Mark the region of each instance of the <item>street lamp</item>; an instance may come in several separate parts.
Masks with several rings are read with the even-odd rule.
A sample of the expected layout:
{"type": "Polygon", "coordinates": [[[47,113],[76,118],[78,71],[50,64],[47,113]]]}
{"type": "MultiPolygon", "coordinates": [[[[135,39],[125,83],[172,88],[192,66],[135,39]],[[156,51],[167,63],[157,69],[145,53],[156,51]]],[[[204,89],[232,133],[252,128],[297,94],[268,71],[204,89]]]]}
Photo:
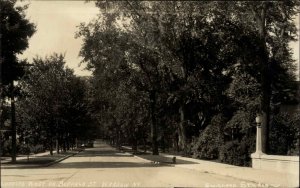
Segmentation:
{"type": "Polygon", "coordinates": [[[256,125],[257,125],[256,128],[257,132],[256,130],[256,151],[255,153],[259,155],[263,154],[262,149],[262,139],[261,130],[262,116],[261,114],[257,114],[256,119],[255,117],[256,125]]]}
{"type": "Polygon", "coordinates": [[[261,126],[262,118],[261,114],[257,114],[256,118],[255,119],[255,120],[257,124],[257,126],[261,126]]]}

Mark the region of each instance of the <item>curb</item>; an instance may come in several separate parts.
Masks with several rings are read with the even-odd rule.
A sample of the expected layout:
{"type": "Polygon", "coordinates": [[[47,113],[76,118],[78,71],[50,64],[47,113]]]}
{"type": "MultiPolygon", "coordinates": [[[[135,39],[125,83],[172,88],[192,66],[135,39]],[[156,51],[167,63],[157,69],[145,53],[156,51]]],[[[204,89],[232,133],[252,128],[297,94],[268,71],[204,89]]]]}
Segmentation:
{"type": "Polygon", "coordinates": [[[139,159],[140,160],[144,161],[145,162],[154,163],[156,162],[148,159],[145,159],[136,155],[133,155],[134,157],[139,159]]]}
{"type": "Polygon", "coordinates": [[[68,155],[64,157],[51,162],[43,165],[38,166],[40,167],[48,167],[55,164],[60,162],[64,160],[77,154],[83,151],[84,150],[79,150],[81,151],[78,151],[75,153],[68,155]]]}
{"type": "MultiPolygon", "coordinates": [[[[129,155],[144,161],[145,162],[153,163],[153,161],[146,159],[140,157],[132,153],[127,152],[123,151],[125,153],[129,155]]],[[[121,146],[121,148],[130,149],[130,148],[125,146],[121,146]]]]}
{"type": "MultiPolygon", "coordinates": [[[[17,167],[12,167],[15,168],[25,169],[34,168],[39,168],[48,167],[55,164],[60,162],[79,153],[83,151],[84,150],[80,150],[75,153],[65,156],[54,161],[44,164],[30,164],[24,165],[17,167]]],[[[1,164],[1,169],[13,169],[9,166],[3,166],[3,164],[1,164]]]]}
{"type": "MultiPolygon", "coordinates": [[[[130,155],[131,155],[136,158],[145,162],[152,163],[157,165],[170,166],[171,166],[175,167],[176,164],[171,163],[167,162],[163,162],[147,159],[143,158],[135,154],[127,152],[123,152],[130,155]]],[[[121,147],[127,149],[129,148],[125,146],[124,146],[121,147]]],[[[165,156],[162,155],[157,155],[163,157],[165,156]]],[[[148,153],[150,154],[151,153],[147,152],[148,153]]]]}
{"type": "MultiPolygon", "coordinates": [[[[136,158],[137,158],[146,162],[148,162],[159,165],[168,166],[176,167],[176,162],[175,164],[170,162],[165,162],[154,160],[146,159],[141,157],[137,155],[132,155],[136,158]]],[[[157,156],[163,157],[165,156],[159,155],[157,156]]]]}
{"type": "MultiPolygon", "coordinates": [[[[143,158],[138,156],[139,155],[131,154],[135,157],[144,161],[156,164],[166,165],[169,166],[181,168],[192,170],[196,172],[213,174],[216,175],[220,175],[226,177],[235,178],[243,181],[247,181],[251,187],[270,187],[268,186],[275,187],[298,187],[294,182],[287,180],[273,182],[275,181],[273,179],[272,181],[267,178],[266,179],[261,177],[246,177],[243,175],[241,175],[245,173],[242,171],[245,171],[248,169],[241,167],[240,171],[239,169],[240,174],[235,172],[225,170],[225,171],[219,170],[221,171],[217,171],[214,169],[198,169],[191,166],[187,166],[179,164],[161,163],[157,161],[143,158]]],[[[190,158],[192,159],[188,159],[188,161],[192,161],[200,164],[204,162],[198,161],[197,160],[197,159],[190,158]]],[[[162,153],[158,156],[165,157],[171,157],[172,155],[162,153]]],[[[174,155],[176,157],[180,158],[183,156],[178,156],[174,155]]],[[[228,165],[229,166],[224,168],[230,168],[231,165],[228,165]]],[[[124,149],[125,148],[129,149],[125,145],[124,149]]]]}
{"type": "MultiPolygon", "coordinates": [[[[154,163],[156,162],[151,160],[145,159],[143,158],[138,156],[135,154],[124,151],[121,150],[121,151],[129,156],[133,156],[133,157],[148,163],[154,163]]],[[[121,146],[121,148],[129,149],[127,147],[121,146]]],[[[118,148],[114,147],[115,148],[118,150],[120,150],[118,148]]]]}

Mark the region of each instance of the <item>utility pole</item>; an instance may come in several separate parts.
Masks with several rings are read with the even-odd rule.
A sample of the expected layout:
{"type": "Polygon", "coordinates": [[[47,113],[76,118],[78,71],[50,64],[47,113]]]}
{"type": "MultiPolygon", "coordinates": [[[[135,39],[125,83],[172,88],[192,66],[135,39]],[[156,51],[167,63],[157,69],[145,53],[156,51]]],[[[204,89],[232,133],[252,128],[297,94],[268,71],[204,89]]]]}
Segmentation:
{"type": "MultiPolygon", "coordinates": [[[[2,166],[1,164],[2,152],[2,134],[1,130],[2,126],[2,92],[1,77],[0,79],[0,178],[1,176],[1,174],[2,168],[1,170],[2,166]]],[[[1,181],[1,178],[0,179],[0,188],[1,188],[1,183],[2,185],[1,181]]],[[[1,63],[0,66],[1,67],[1,63]]],[[[0,69],[1,72],[1,68],[0,69]]]]}
{"type": "MultiPolygon", "coordinates": [[[[300,82],[300,59],[298,59],[298,79],[300,82]]],[[[300,21],[300,10],[298,13],[298,34],[300,30],[300,25],[299,27],[300,21]]],[[[298,37],[298,46],[300,50],[300,45],[299,40],[300,40],[298,37]]]]}
{"type": "MultiPolygon", "coordinates": [[[[2,58],[0,55],[0,129],[2,128],[2,120],[3,106],[2,91],[3,87],[2,82],[2,58]]],[[[0,176],[1,178],[2,165],[1,165],[2,149],[2,132],[0,131],[0,176]]],[[[2,54],[2,43],[0,42],[0,54],[2,54]]],[[[1,42],[2,36],[2,35],[0,32],[0,40],[1,42]]],[[[0,177],[0,188],[1,188],[1,183],[2,185],[1,179],[0,177]]],[[[0,29],[1,31],[1,26],[0,29]]]]}
{"type": "Polygon", "coordinates": [[[16,127],[15,110],[15,105],[14,88],[14,84],[12,80],[11,84],[11,88],[12,86],[11,91],[11,120],[12,136],[11,134],[12,138],[12,152],[11,156],[12,158],[12,163],[15,163],[16,161],[16,127]]]}
{"type": "MultiPolygon", "coordinates": [[[[10,83],[11,87],[10,93],[11,103],[11,122],[12,144],[12,151],[11,155],[12,159],[12,163],[15,163],[16,161],[17,152],[16,149],[16,125],[15,108],[15,90],[14,81],[13,79],[10,83]]],[[[28,67],[33,65],[30,64],[24,64],[20,65],[17,65],[23,67],[28,66],[28,67]]]]}

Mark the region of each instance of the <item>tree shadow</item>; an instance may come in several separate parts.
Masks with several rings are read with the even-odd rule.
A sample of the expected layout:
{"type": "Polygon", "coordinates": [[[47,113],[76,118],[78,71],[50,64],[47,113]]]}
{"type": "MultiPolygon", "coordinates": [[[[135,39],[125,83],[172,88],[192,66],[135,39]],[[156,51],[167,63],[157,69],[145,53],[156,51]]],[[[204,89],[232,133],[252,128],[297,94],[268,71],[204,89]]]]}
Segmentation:
{"type": "Polygon", "coordinates": [[[106,150],[102,151],[104,150],[99,151],[91,150],[84,150],[86,151],[77,154],[76,157],[133,157],[133,155],[128,153],[125,153],[121,151],[120,152],[112,150],[106,150]]]}
{"type": "Polygon", "coordinates": [[[141,155],[137,155],[137,156],[142,158],[148,160],[155,162],[159,162],[165,164],[198,164],[198,163],[190,161],[178,159],[176,159],[176,163],[173,163],[173,158],[171,157],[167,157],[159,155],[158,156],[156,155],[147,154],[143,154],[141,155]]]}
{"type": "Polygon", "coordinates": [[[146,163],[128,162],[70,162],[66,163],[61,163],[53,165],[48,167],[48,169],[55,169],[74,168],[135,168],[150,167],[154,167],[165,166],[163,165],[158,165],[150,163],[146,163]]]}

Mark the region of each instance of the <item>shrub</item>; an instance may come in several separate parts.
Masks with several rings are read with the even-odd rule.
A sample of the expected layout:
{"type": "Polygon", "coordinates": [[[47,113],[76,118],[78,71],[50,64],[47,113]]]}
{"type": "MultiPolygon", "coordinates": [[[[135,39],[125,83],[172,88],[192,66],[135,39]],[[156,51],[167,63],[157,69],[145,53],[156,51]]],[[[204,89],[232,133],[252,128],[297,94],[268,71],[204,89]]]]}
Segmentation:
{"type": "Polygon", "coordinates": [[[45,151],[44,147],[42,146],[44,145],[36,145],[34,146],[30,146],[30,151],[31,151],[36,154],[36,153],[40,153],[45,151]]]}
{"type": "Polygon", "coordinates": [[[30,147],[27,147],[27,145],[22,144],[18,146],[18,153],[21,154],[26,155],[30,153],[30,147]]]}
{"type": "Polygon", "coordinates": [[[11,140],[7,140],[3,142],[1,147],[3,148],[1,148],[2,152],[1,150],[2,153],[2,156],[10,156],[11,154],[11,147],[12,143],[11,145],[11,140]]]}
{"type": "Polygon", "coordinates": [[[292,116],[286,113],[280,113],[275,116],[274,116],[270,129],[269,150],[269,154],[280,155],[299,155],[299,146],[298,148],[299,140],[299,133],[300,117],[296,115],[292,116]]]}
{"type": "Polygon", "coordinates": [[[206,127],[202,133],[200,133],[199,137],[193,144],[192,150],[193,152],[193,157],[197,158],[208,159],[212,160],[213,159],[217,159],[219,155],[219,150],[224,141],[223,137],[223,133],[222,129],[225,121],[222,115],[217,115],[212,118],[212,119],[210,124],[206,127]]]}
{"type": "Polygon", "coordinates": [[[224,163],[241,166],[250,166],[251,162],[251,153],[253,153],[255,149],[255,145],[256,141],[255,139],[256,135],[256,130],[254,122],[255,116],[251,111],[241,110],[237,110],[233,116],[226,124],[224,129],[225,139],[225,143],[220,149],[220,155],[219,160],[224,163]]]}
{"type": "MultiPolygon", "coordinates": [[[[17,153],[18,154],[26,155],[29,153],[27,152],[40,153],[45,151],[43,145],[39,145],[31,146],[32,145],[26,146],[28,145],[20,143],[16,145],[17,153]]],[[[12,151],[11,149],[12,143],[11,145],[11,140],[6,140],[3,144],[2,151],[1,151],[3,156],[10,156],[12,151]]]]}
{"type": "Polygon", "coordinates": [[[241,166],[250,166],[251,164],[251,153],[253,153],[255,149],[255,136],[247,137],[245,136],[240,142],[237,140],[226,142],[220,149],[220,155],[219,160],[224,163],[241,166]]]}

